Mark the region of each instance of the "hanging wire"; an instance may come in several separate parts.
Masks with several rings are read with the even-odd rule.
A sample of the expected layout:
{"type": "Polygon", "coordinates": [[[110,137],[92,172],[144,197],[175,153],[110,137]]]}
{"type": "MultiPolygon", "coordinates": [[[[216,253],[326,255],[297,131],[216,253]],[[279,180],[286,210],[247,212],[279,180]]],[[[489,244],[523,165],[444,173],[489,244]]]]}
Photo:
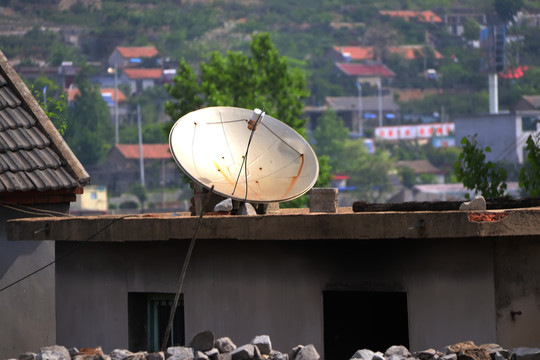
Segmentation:
{"type": "Polygon", "coordinates": [[[87,243],[116,222],[125,218],[134,216],[133,214],[129,214],[115,219],[111,222],[96,232],[85,240],[73,247],[61,256],[56,258],[50,262],[39,268],[26,275],[11,283],[1,288],[0,287],[0,292],[6,290],[11,287],[36,274],[60,261],[70,255],[75,251],[87,244],[87,243]]]}
{"type": "Polygon", "coordinates": [[[0,206],[13,210],[24,213],[35,215],[44,215],[52,217],[60,217],[58,216],[67,217],[75,217],[72,215],[57,211],[42,209],[37,208],[18,204],[16,205],[4,203],[0,203],[0,206]],[[29,210],[23,210],[27,208],[29,210]]]}
{"type": "Polygon", "coordinates": [[[161,347],[162,351],[165,351],[170,334],[174,321],[174,319],[185,277],[194,247],[198,234],[199,229],[201,224],[205,209],[208,204],[214,189],[214,185],[213,185],[207,194],[206,194],[204,203],[201,209],[196,228],[191,240],[182,269],[178,283],[176,292],[169,319],[167,327],[161,347]]]}

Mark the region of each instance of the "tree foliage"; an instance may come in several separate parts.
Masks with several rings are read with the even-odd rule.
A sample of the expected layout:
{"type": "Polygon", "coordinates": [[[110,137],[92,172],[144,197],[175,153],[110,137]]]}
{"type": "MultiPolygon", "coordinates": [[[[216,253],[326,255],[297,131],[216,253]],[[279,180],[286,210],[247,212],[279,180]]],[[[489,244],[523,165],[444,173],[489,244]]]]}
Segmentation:
{"type": "Polygon", "coordinates": [[[80,93],[75,99],[68,111],[68,122],[65,137],[66,141],[77,157],[83,165],[94,165],[99,163],[107,153],[110,148],[113,141],[114,132],[110,121],[108,108],[98,89],[87,81],[78,82],[80,93]]]}
{"type": "Polygon", "coordinates": [[[521,170],[519,176],[519,185],[523,192],[532,197],[540,197],[540,139],[538,135],[536,137],[536,141],[531,135],[527,138],[526,145],[527,155],[525,165],[521,170]]]}
{"type": "Polygon", "coordinates": [[[333,109],[329,108],[325,112],[318,120],[317,125],[312,134],[315,141],[315,149],[318,156],[324,155],[328,157],[329,163],[332,168],[335,168],[339,162],[339,158],[343,156],[343,152],[348,135],[348,130],[344,125],[343,121],[333,109]]]}
{"type": "MultiPolygon", "coordinates": [[[[477,145],[476,135],[471,138],[463,137],[461,141],[463,148],[458,160],[455,164],[455,170],[456,178],[463,183],[465,187],[473,191],[476,196],[479,193],[487,199],[493,199],[504,196],[507,188],[506,180],[507,178],[507,172],[503,167],[492,161],[486,161],[486,153],[492,152],[489,147],[482,149],[477,145]]],[[[469,193],[464,196],[469,199],[469,193]]]]}

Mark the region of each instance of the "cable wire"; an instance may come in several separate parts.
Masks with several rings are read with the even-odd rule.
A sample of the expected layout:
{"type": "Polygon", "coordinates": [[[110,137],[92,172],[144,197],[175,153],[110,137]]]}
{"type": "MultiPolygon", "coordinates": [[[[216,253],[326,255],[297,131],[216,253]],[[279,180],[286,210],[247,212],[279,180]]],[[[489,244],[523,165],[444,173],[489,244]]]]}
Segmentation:
{"type": "Polygon", "coordinates": [[[205,209],[208,204],[214,189],[214,185],[213,185],[207,194],[206,194],[204,203],[201,209],[196,228],[191,240],[182,269],[178,283],[176,292],[169,319],[168,323],[162,344],[161,348],[164,353],[167,345],[174,321],[174,319],[185,277],[194,247],[198,234],[199,229],[201,224],[205,209]]]}
{"type": "Polygon", "coordinates": [[[0,289],[0,293],[30,277],[36,274],[58,262],[70,255],[75,251],[80,248],[98,235],[105,230],[118,221],[128,217],[135,216],[132,214],[122,216],[113,220],[113,221],[102,228],[89,237],[78,244],[59,257],[56,258],[52,261],[39,268],[17,280],[1,288],[0,289]]]}

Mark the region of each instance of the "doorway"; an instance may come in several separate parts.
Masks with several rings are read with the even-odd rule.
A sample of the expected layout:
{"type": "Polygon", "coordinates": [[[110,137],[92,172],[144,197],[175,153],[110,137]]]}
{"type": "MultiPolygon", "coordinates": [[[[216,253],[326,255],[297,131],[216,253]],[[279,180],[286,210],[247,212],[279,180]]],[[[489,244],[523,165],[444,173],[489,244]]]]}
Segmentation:
{"type": "Polygon", "coordinates": [[[339,291],[323,291],[324,349],[324,360],[349,360],[357,350],[366,349],[384,352],[392,345],[402,345],[409,348],[407,301],[407,292],[339,291]]]}

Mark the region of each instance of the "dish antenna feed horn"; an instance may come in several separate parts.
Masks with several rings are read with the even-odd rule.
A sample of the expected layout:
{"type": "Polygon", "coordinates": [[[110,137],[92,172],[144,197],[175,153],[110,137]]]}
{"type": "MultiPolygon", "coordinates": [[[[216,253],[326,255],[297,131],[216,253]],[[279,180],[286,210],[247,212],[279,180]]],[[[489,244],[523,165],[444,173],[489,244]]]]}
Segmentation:
{"type": "Polygon", "coordinates": [[[260,109],[251,110],[233,107],[208,107],[183,115],[173,126],[169,135],[169,144],[172,155],[179,167],[193,181],[195,189],[209,189],[214,186],[213,192],[219,196],[211,206],[224,199],[230,199],[237,205],[241,203],[251,203],[264,213],[268,204],[289,201],[303,195],[313,187],[318,177],[319,169],[317,158],[312,148],[304,138],[288,125],[266,114],[260,109]]]}

